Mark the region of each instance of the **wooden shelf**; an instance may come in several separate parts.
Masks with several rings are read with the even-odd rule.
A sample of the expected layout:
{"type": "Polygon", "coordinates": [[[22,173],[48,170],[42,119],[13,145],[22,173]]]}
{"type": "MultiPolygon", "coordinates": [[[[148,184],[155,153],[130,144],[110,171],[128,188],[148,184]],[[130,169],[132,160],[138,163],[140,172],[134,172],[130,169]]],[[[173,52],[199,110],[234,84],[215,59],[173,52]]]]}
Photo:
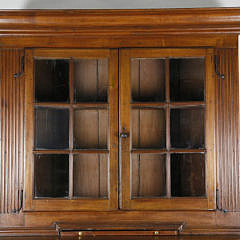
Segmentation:
{"type": "Polygon", "coordinates": [[[132,149],[131,153],[136,154],[146,154],[144,153],[150,154],[148,153],[158,154],[175,153],[205,153],[206,151],[206,149],[169,149],[171,150],[163,149],[132,149]]]}
{"type": "Polygon", "coordinates": [[[69,153],[76,154],[104,154],[109,153],[109,150],[105,149],[75,149],[73,150],[34,150],[33,153],[36,154],[71,154],[69,153]]]}
{"type": "Polygon", "coordinates": [[[188,102],[172,102],[168,105],[170,105],[170,108],[176,108],[191,107],[195,107],[204,106],[206,105],[204,101],[190,101],[188,102]]]}
{"type": "Polygon", "coordinates": [[[165,108],[169,106],[171,108],[177,108],[194,107],[204,106],[206,105],[204,101],[189,101],[185,102],[169,102],[171,103],[163,102],[137,102],[131,103],[132,108],[133,107],[137,107],[144,108],[144,107],[149,108],[165,108]]]}
{"type": "Polygon", "coordinates": [[[80,108],[95,107],[99,107],[104,108],[108,107],[108,103],[106,102],[81,102],[83,103],[78,103],[72,104],[73,108],[80,108]]]}
{"type": "Polygon", "coordinates": [[[108,103],[102,102],[88,102],[76,103],[70,104],[72,103],[56,102],[37,102],[39,103],[34,103],[34,106],[45,107],[68,108],[72,107],[75,108],[95,108],[99,107],[106,108],[108,105],[108,103]]]}
{"type": "Polygon", "coordinates": [[[132,105],[130,106],[135,107],[158,107],[162,108],[167,107],[168,104],[165,102],[134,102],[130,104],[132,105]]]}

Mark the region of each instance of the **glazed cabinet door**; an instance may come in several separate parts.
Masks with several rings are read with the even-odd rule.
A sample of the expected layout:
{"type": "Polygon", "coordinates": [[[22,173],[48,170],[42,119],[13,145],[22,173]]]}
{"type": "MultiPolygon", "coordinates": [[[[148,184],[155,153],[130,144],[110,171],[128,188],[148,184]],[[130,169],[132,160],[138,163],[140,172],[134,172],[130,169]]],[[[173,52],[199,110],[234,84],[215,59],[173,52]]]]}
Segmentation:
{"type": "Polygon", "coordinates": [[[26,143],[26,161],[24,210],[39,210],[43,211],[60,210],[109,210],[118,208],[118,95],[118,50],[74,50],[28,49],[26,53],[26,143]]]}
{"type": "Polygon", "coordinates": [[[214,74],[213,53],[212,49],[125,49],[120,51],[120,120],[121,154],[121,209],[150,210],[198,210],[215,209],[215,163],[214,140],[214,88],[215,78],[214,74]]]}

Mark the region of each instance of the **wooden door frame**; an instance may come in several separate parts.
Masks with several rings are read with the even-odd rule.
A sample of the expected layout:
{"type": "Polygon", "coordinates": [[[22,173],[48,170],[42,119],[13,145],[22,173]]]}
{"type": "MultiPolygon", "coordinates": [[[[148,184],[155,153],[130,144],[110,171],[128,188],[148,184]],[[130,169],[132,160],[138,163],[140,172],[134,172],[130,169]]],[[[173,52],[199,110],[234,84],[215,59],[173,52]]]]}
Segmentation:
{"type": "Polygon", "coordinates": [[[205,129],[206,157],[206,191],[207,197],[178,197],[169,199],[165,198],[158,199],[154,198],[139,198],[131,199],[131,167],[130,160],[131,148],[130,143],[131,136],[121,139],[121,160],[121,209],[142,210],[212,210],[216,208],[216,177],[215,140],[215,77],[214,68],[213,49],[161,49],[157,48],[139,49],[134,48],[130,49],[124,49],[120,50],[120,76],[119,80],[120,86],[120,131],[125,131],[129,134],[131,132],[130,105],[131,100],[130,71],[130,58],[152,58],[175,57],[205,57],[205,74],[206,84],[205,88],[206,96],[206,125],[205,129]]]}
{"type": "Polygon", "coordinates": [[[25,56],[26,68],[25,77],[26,81],[25,94],[25,122],[26,126],[25,139],[25,177],[24,192],[23,211],[60,211],[99,210],[112,210],[118,208],[118,126],[118,49],[25,49],[25,56]],[[108,199],[49,199],[33,199],[33,192],[34,183],[33,174],[33,153],[34,119],[33,99],[34,79],[34,57],[49,59],[54,58],[78,58],[85,59],[108,58],[109,62],[108,66],[109,86],[109,126],[109,143],[108,186],[109,192],[108,199]]]}

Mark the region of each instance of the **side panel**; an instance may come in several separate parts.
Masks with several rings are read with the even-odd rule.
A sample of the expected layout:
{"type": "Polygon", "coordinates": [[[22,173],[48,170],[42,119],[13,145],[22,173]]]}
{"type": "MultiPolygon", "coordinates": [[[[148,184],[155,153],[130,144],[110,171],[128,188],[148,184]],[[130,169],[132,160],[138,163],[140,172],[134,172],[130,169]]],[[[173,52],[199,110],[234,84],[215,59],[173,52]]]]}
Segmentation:
{"type": "Polygon", "coordinates": [[[239,100],[238,61],[238,56],[237,49],[223,49],[216,51],[218,72],[225,75],[225,79],[217,78],[216,91],[216,108],[217,112],[216,121],[216,128],[217,136],[216,136],[218,168],[218,207],[223,210],[232,211],[240,211],[240,182],[239,173],[240,169],[239,164],[240,164],[239,155],[239,100]]]}
{"type": "Polygon", "coordinates": [[[0,72],[1,74],[0,91],[0,151],[0,214],[17,213],[21,207],[22,195],[21,191],[23,183],[24,141],[24,74],[18,77],[14,77],[14,74],[21,72],[21,58],[23,54],[23,49],[0,49],[0,72]]]}

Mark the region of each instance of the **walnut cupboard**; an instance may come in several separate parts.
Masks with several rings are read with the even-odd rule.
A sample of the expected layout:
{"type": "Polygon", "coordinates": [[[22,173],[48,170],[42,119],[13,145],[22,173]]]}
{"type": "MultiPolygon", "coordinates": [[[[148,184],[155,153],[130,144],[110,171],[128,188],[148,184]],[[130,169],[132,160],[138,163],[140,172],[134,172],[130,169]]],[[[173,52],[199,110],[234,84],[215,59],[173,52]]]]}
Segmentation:
{"type": "Polygon", "coordinates": [[[1,105],[0,118],[0,235],[13,235],[34,234],[41,235],[74,234],[78,231],[88,229],[87,225],[96,230],[92,235],[106,230],[109,234],[139,234],[239,234],[240,211],[239,124],[238,35],[240,31],[240,8],[226,9],[122,10],[0,11],[0,101],[1,105]]]}

